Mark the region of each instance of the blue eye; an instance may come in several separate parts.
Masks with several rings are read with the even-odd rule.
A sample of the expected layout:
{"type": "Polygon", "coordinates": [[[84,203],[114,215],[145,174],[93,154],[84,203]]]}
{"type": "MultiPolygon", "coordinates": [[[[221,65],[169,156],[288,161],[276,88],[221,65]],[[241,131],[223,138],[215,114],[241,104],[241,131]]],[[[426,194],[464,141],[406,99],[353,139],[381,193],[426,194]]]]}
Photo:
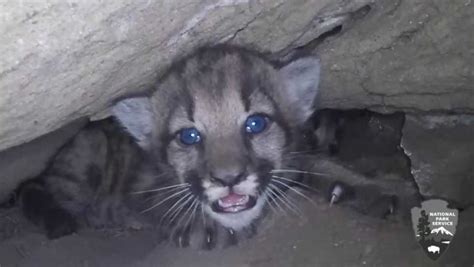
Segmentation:
{"type": "Polygon", "coordinates": [[[267,117],[263,115],[252,115],[247,118],[245,125],[245,129],[247,133],[256,134],[263,132],[266,128],[267,124],[267,117]]]}
{"type": "Polygon", "coordinates": [[[179,138],[182,143],[186,145],[191,145],[199,143],[201,140],[201,136],[198,130],[194,128],[186,128],[179,131],[179,138]]]}

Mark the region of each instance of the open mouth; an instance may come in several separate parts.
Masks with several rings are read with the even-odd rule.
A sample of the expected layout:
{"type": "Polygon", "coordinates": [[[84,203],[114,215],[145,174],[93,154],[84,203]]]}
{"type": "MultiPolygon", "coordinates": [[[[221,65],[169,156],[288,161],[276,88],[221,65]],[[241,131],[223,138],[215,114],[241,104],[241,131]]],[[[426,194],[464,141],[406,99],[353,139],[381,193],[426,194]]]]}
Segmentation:
{"type": "Polygon", "coordinates": [[[242,195],[231,192],[230,194],[213,202],[211,206],[214,212],[223,213],[236,213],[247,210],[253,208],[256,204],[256,198],[252,196],[248,195],[242,195]]]}

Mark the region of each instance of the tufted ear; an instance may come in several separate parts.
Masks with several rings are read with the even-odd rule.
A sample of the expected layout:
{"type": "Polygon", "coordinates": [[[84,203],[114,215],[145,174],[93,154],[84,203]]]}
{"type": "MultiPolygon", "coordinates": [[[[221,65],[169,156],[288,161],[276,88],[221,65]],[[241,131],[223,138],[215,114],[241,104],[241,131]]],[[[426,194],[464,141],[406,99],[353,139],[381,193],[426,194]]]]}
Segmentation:
{"type": "Polygon", "coordinates": [[[151,103],[149,97],[134,97],[132,98],[128,98],[120,101],[115,104],[112,109],[114,115],[125,129],[135,138],[137,142],[142,148],[147,149],[149,146],[151,137],[153,121],[153,112],[151,103]]]}
{"type": "Polygon", "coordinates": [[[314,105],[314,101],[317,95],[320,77],[320,60],[315,57],[304,57],[296,60],[281,68],[280,71],[280,75],[284,83],[282,95],[289,106],[289,109],[292,114],[293,121],[297,124],[302,124],[311,116],[315,109],[314,105]]]}

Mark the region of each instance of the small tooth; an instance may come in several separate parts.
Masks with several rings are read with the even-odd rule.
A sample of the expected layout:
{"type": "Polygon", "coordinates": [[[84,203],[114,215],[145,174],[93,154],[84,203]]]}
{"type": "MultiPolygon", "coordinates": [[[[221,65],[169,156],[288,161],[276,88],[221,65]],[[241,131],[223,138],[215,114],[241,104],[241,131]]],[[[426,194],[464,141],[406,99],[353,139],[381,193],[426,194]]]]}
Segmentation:
{"type": "Polygon", "coordinates": [[[329,205],[331,208],[333,205],[337,200],[337,196],[334,194],[332,194],[329,205]]]}

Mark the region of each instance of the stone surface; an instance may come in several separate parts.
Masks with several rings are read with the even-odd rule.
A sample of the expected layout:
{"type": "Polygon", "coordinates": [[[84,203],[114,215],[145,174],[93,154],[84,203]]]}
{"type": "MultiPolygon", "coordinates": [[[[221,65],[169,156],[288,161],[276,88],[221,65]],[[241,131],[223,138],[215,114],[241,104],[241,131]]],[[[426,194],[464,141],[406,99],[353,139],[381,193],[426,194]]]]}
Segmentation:
{"type": "Polygon", "coordinates": [[[10,148],[0,152],[0,203],[4,202],[17,187],[19,184],[27,179],[32,178],[40,174],[46,167],[50,159],[57,151],[65,143],[85,124],[86,120],[82,119],[69,124],[62,128],[25,144],[10,148]]]}
{"type": "Polygon", "coordinates": [[[411,161],[411,171],[418,185],[421,194],[426,197],[441,197],[451,201],[461,207],[465,207],[470,205],[474,205],[474,193],[473,195],[474,184],[474,115],[467,115],[439,116],[433,115],[419,116],[407,115],[405,125],[403,131],[402,146],[409,157],[411,161]]]}
{"type": "MultiPolygon", "coordinates": [[[[175,58],[182,56],[197,46],[226,42],[250,46],[274,55],[276,59],[288,60],[303,51],[316,52],[322,58],[323,68],[320,103],[321,107],[344,108],[363,107],[384,111],[398,110],[421,111],[457,111],[474,112],[474,67],[474,35],[470,34],[474,25],[474,4],[469,1],[418,0],[408,1],[376,0],[276,0],[249,1],[245,0],[173,1],[169,0],[153,1],[48,1],[0,1],[0,151],[16,146],[55,130],[80,117],[106,115],[107,108],[114,99],[128,93],[147,89],[175,58]]],[[[5,189],[9,183],[3,171],[0,181],[5,189]]],[[[4,162],[11,162],[10,158],[6,159],[2,153],[4,162]]],[[[17,176],[8,174],[10,180],[17,176]]]]}
{"type": "Polygon", "coordinates": [[[251,1],[247,0],[172,1],[168,0],[154,1],[51,1],[0,1],[0,132],[0,150],[25,142],[58,128],[77,118],[94,114],[107,108],[113,99],[129,92],[136,92],[150,87],[158,75],[176,58],[201,45],[225,42],[247,45],[276,55],[278,59],[290,59],[296,48],[313,48],[323,59],[323,77],[320,102],[322,107],[342,108],[363,107],[384,111],[396,109],[416,111],[441,110],[474,112],[473,86],[474,36],[469,33],[474,25],[474,3],[466,0],[447,1],[439,0],[394,1],[390,0],[298,0],[294,1],[274,0],[251,1]],[[342,33],[329,37],[328,30],[335,34],[341,25],[342,33]]]}
{"type": "Polygon", "coordinates": [[[190,51],[197,46],[222,42],[232,42],[254,46],[258,49],[273,52],[300,45],[342,22],[347,14],[371,1],[367,0],[344,1],[318,0],[275,1],[271,0],[255,1],[243,0],[175,1],[171,0],[151,1],[147,0],[131,1],[51,1],[0,1],[0,8],[0,106],[0,150],[25,142],[58,128],[77,118],[95,113],[107,107],[113,99],[128,92],[136,92],[150,87],[155,79],[173,59],[190,51]],[[304,31],[305,39],[297,41],[304,31]],[[318,20],[322,15],[326,20],[318,20]]]}
{"type": "Polygon", "coordinates": [[[369,13],[362,19],[354,21],[352,27],[325,42],[316,49],[321,56],[323,65],[320,104],[325,107],[340,108],[344,109],[366,107],[380,111],[402,110],[415,112],[426,111],[453,111],[470,113],[474,112],[474,34],[465,34],[474,30],[474,2],[461,0],[448,1],[440,0],[412,0],[408,1],[394,0],[376,1],[369,13]]]}

